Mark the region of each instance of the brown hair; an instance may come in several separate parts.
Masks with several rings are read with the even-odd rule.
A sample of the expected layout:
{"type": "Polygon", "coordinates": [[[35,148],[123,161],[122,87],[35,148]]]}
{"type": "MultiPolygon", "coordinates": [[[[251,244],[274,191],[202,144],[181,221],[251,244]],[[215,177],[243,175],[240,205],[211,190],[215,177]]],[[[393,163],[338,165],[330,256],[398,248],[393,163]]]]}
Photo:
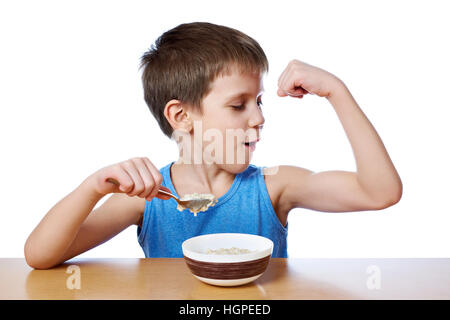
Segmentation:
{"type": "Polygon", "coordinates": [[[227,27],[205,22],[195,22],[180,25],[162,34],[150,48],[141,58],[142,77],[144,93],[144,98],[150,110],[156,119],[164,134],[170,138],[173,130],[164,115],[165,104],[173,98],[195,108],[202,114],[201,100],[209,93],[211,83],[220,75],[227,74],[233,64],[239,67],[241,72],[259,72],[263,73],[268,71],[268,63],[266,55],[258,43],[253,39],[240,31],[227,27]]]}

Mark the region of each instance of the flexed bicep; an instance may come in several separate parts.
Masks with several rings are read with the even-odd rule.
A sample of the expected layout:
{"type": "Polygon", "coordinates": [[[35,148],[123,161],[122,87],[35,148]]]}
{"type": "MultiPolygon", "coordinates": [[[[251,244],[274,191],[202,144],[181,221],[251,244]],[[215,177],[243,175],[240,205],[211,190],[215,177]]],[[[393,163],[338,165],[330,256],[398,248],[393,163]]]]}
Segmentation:
{"type": "Polygon", "coordinates": [[[280,178],[286,183],[279,200],[286,203],[292,208],[304,208],[318,211],[331,212],[343,212],[373,210],[383,209],[383,206],[372,199],[364,189],[360,185],[354,172],[340,171],[325,171],[316,173],[303,168],[292,166],[280,166],[279,172],[280,178]]]}

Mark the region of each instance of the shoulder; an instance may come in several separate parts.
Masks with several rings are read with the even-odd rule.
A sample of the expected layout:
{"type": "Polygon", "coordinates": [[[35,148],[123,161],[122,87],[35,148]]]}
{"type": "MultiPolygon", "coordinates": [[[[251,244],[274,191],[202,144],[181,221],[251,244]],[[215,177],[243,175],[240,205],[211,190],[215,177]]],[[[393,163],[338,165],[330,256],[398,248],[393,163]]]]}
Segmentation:
{"type": "Polygon", "coordinates": [[[290,193],[288,192],[290,187],[296,186],[296,190],[300,184],[301,185],[312,172],[306,169],[294,166],[284,165],[277,165],[279,166],[267,167],[262,168],[262,173],[264,177],[266,186],[274,208],[281,222],[285,224],[289,212],[294,206],[294,205],[289,197],[290,193]]]}
{"type": "MultiPolygon", "coordinates": [[[[300,189],[306,185],[309,177],[314,173],[310,170],[295,166],[285,165],[280,165],[278,166],[264,168],[263,172],[267,185],[269,186],[281,196],[281,197],[289,192],[289,188],[293,188],[300,189]]],[[[280,200],[286,200],[285,198],[280,200]]]]}

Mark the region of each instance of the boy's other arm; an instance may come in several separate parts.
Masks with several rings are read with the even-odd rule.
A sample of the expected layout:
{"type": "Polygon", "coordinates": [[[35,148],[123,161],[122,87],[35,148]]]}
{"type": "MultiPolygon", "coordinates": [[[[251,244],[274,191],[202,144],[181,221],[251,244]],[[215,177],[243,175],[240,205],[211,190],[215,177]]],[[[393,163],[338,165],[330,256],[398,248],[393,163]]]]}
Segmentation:
{"type": "Polygon", "coordinates": [[[154,196],[164,199],[168,196],[160,196],[157,192],[161,188],[162,178],[159,172],[147,158],[134,158],[127,161],[101,169],[86,179],[73,191],[55,205],[44,217],[29,236],[24,247],[26,261],[32,267],[38,269],[47,269],[59,264],[108,240],[132,224],[138,224],[144,210],[146,200],[150,201],[154,196]],[[93,210],[98,201],[108,193],[114,193],[102,206],[93,210]],[[107,181],[111,178],[118,182],[118,185],[107,181]]]}
{"type": "Polygon", "coordinates": [[[75,238],[60,260],[57,264],[61,263],[93,248],[109,240],[127,228],[132,225],[139,225],[144,213],[145,205],[145,199],[137,197],[130,197],[124,194],[114,194],[99,207],[92,211],[81,226],[75,238]]]}
{"type": "Polygon", "coordinates": [[[132,224],[137,224],[144,210],[145,200],[135,197],[129,197],[123,194],[114,194],[99,207],[92,211],[92,209],[100,199],[94,196],[89,196],[89,191],[86,185],[82,184],[54,206],[52,209],[42,220],[29,236],[25,245],[25,257],[28,264],[32,267],[38,269],[45,269],[53,267],[98,245],[110,239],[132,224]]]}
{"type": "Polygon", "coordinates": [[[286,96],[293,92],[300,97],[310,93],[327,98],[333,107],[342,125],[351,145],[356,162],[357,172],[337,171],[328,171],[316,173],[305,169],[293,166],[280,166],[277,173],[273,177],[267,176],[278,184],[281,192],[278,200],[288,208],[302,207],[315,210],[335,212],[373,210],[382,209],[397,203],[400,199],[402,194],[402,184],[399,176],[380,138],[375,129],[359,107],[344,83],[324,70],[293,60],[279,79],[279,96],[286,96]]]}

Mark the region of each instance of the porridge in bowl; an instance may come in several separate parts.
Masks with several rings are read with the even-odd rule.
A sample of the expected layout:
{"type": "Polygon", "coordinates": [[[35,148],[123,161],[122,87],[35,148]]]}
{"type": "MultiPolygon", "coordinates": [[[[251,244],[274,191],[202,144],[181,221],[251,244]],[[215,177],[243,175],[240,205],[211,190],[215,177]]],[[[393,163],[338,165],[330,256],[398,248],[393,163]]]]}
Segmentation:
{"type": "Polygon", "coordinates": [[[273,250],[273,242],[269,239],[265,237],[251,234],[233,233],[216,233],[198,236],[185,240],[182,244],[182,249],[185,261],[193,276],[206,283],[221,286],[235,286],[245,284],[254,281],[262,275],[268,266],[273,250]]]}
{"type": "Polygon", "coordinates": [[[240,254],[244,254],[252,252],[251,250],[247,249],[242,249],[235,247],[233,247],[228,249],[226,248],[221,248],[213,250],[214,249],[208,249],[206,252],[206,254],[228,254],[233,255],[240,254]]]}

